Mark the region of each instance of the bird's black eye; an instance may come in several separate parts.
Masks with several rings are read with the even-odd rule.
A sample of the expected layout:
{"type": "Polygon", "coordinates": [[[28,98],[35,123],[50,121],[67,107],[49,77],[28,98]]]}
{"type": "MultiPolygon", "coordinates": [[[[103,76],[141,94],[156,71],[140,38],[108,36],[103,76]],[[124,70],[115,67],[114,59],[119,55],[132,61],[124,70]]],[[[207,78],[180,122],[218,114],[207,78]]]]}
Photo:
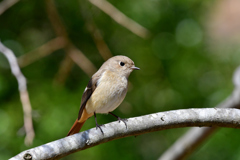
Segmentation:
{"type": "Polygon", "coordinates": [[[124,62],[120,62],[120,65],[123,66],[126,64],[124,62]]]}

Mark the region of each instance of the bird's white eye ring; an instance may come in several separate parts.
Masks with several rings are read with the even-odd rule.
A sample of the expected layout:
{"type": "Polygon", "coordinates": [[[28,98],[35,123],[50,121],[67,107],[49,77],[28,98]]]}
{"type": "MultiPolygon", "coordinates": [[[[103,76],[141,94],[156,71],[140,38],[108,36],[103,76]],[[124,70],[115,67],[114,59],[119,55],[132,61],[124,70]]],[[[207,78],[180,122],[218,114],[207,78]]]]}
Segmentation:
{"type": "Polygon", "coordinates": [[[123,62],[118,63],[121,65],[119,66],[124,66],[126,64],[123,62]]]}

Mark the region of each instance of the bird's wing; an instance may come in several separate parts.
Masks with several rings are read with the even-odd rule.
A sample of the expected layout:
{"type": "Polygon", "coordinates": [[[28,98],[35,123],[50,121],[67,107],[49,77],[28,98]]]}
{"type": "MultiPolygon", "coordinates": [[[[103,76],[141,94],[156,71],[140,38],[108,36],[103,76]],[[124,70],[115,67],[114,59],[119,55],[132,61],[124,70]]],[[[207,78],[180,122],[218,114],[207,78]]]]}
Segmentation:
{"type": "Polygon", "coordinates": [[[85,108],[87,102],[90,98],[92,94],[97,87],[98,84],[97,83],[100,77],[101,77],[101,73],[104,73],[102,72],[100,73],[96,72],[98,73],[94,74],[88,83],[88,84],[83,94],[82,98],[79,112],[78,117],[78,121],[81,118],[83,111],[85,108]]]}

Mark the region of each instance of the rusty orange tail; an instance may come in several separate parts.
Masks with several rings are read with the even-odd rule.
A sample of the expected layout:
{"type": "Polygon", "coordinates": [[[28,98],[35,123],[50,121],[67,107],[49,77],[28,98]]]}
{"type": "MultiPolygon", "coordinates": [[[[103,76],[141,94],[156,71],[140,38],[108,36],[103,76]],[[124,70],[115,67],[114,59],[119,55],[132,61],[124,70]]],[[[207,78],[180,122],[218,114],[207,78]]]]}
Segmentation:
{"type": "Polygon", "coordinates": [[[82,127],[85,122],[86,121],[81,122],[77,121],[79,120],[77,119],[71,128],[67,135],[68,136],[78,133],[82,127]]]}
{"type": "Polygon", "coordinates": [[[87,119],[91,117],[92,115],[93,117],[93,113],[88,114],[85,108],[82,113],[81,118],[79,120],[77,119],[71,128],[67,135],[68,136],[72,135],[79,132],[82,127],[87,119]]]}

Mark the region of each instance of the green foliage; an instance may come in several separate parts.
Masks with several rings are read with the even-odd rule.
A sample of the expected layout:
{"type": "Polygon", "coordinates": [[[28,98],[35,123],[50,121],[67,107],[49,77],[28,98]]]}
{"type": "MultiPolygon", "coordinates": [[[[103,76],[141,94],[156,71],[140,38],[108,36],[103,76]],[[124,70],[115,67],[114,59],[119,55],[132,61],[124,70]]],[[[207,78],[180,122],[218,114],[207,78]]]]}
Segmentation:
{"type": "MultiPolygon", "coordinates": [[[[70,39],[98,69],[104,62],[86,26],[86,14],[92,14],[94,23],[100,31],[104,40],[110,49],[113,55],[125,55],[131,58],[141,70],[133,72],[130,77],[129,91],[123,103],[113,112],[122,117],[130,117],[139,116],[151,113],[177,109],[212,107],[224,100],[233,91],[232,78],[233,71],[239,64],[239,52],[230,50],[224,55],[218,53],[208,48],[209,43],[208,34],[204,25],[204,21],[207,17],[205,12],[210,10],[213,5],[211,1],[206,2],[199,0],[191,1],[187,0],[183,1],[174,0],[166,1],[157,0],[109,1],[118,9],[138,23],[149,29],[151,37],[147,39],[142,39],[114,21],[107,15],[87,1],[70,1],[60,0],[55,2],[57,8],[70,39]]],[[[0,53],[0,159],[7,159],[24,150],[64,137],[77,117],[79,107],[83,90],[88,82],[89,78],[78,66],[74,65],[70,72],[64,85],[59,85],[55,80],[62,61],[65,57],[66,51],[61,49],[23,68],[22,71],[28,81],[28,88],[33,111],[33,119],[36,135],[33,145],[27,148],[24,144],[23,113],[18,91],[17,81],[11,74],[6,58],[0,53]]],[[[0,16],[0,38],[3,43],[14,51],[18,57],[46,43],[56,37],[54,30],[48,18],[45,1],[20,1],[0,16]]],[[[176,129],[147,134],[136,137],[130,137],[110,142],[70,155],[64,159],[102,159],[106,160],[115,159],[156,159],[188,129],[176,129]]],[[[228,129],[221,129],[210,138],[203,146],[190,157],[191,160],[212,159],[239,159],[238,130],[228,129]]],[[[98,115],[99,123],[107,123],[115,120],[113,116],[103,115],[98,115]]],[[[95,127],[94,119],[90,118],[85,124],[82,130],[86,130],[95,127]]]]}

